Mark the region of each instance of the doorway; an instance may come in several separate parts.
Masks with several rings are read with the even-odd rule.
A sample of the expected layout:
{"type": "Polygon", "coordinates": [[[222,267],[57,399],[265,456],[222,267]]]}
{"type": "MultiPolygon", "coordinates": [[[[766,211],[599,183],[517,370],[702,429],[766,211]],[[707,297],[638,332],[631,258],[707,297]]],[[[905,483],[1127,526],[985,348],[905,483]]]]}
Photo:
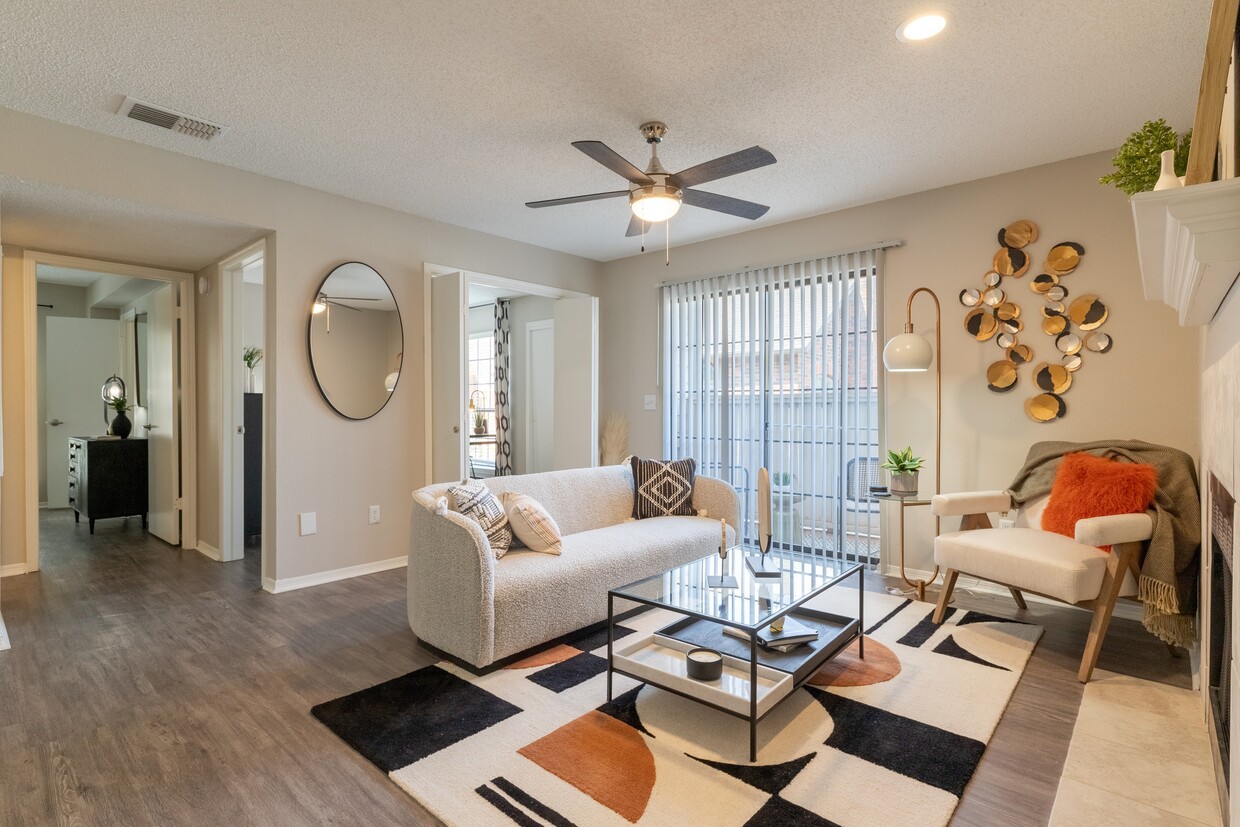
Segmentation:
{"type": "Polygon", "coordinates": [[[430,288],[427,318],[427,370],[432,386],[428,439],[429,477],[437,481],[488,477],[501,472],[505,460],[512,474],[522,474],[598,465],[598,299],[590,295],[507,278],[428,265],[430,288]]]}
{"type": "Polygon", "coordinates": [[[171,546],[191,545],[196,532],[193,510],[183,507],[193,483],[192,382],[187,382],[187,366],[192,364],[192,312],[185,322],[190,274],[26,250],[23,258],[27,295],[36,297],[26,311],[36,359],[27,364],[23,385],[27,402],[27,476],[28,496],[26,569],[39,569],[39,520],[56,514],[86,520],[85,530],[93,534],[100,520],[110,531],[121,525],[125,531],[145,529],[171,546]]]}

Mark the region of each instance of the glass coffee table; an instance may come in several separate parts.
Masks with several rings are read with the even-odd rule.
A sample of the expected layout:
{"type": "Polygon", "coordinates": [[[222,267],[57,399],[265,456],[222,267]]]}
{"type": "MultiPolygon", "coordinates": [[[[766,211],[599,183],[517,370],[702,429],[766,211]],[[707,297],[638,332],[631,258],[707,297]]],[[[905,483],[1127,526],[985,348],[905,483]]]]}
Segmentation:
{"type": "Polygon", "coordinates": [[[779,578],[755,578],[743,561],[746,549],[730,548],[726,562],[715,554],[608,591],[608,650],[607,701],[612,701],[613,674],[625,675],[750,722],[750,761],[756,761],[758,722],[854,640],[858,641],[858,654],[863,657],[863,616],[864,568],[860,565],[828,560],[814,554],[770,553],[766,560],[781,572],[779,578]],[[652,634],[633,640],[615,641],[615,601],[624,600],[669,610],[683,616],[652,634]],[[786,615],[818,630],[818,639],[784,652],[760,646],[756,634],[786,615]],[[807,602],[852,577],[856,577],[857,601],[855,614],[837,614],[805,606],[807,602]],[[699,646],[722,654],[723,675],[714,681],[689,678],[686,654],[699,646]],[[709,588],[708,575],[735,576],[738,588],[709,588]],[[744,640],[724,632],[724,626],[742,631],[744,640]]]}

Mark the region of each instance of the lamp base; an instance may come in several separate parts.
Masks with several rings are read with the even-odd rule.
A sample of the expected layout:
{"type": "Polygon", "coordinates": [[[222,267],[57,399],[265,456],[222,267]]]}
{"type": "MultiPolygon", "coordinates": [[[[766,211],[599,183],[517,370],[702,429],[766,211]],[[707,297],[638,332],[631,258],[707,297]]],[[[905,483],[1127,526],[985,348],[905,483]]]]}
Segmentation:
{"type": "Polygon", "coordinates": [[[736,577],[728,575],[707,575],[707,587],[714,589],[735,589],[739,588],[739,583],[736,577]]]}
{"type": "Polygon", "coordinates": [[[782,572],[767,562],[764,556],[750,555],[745,558],[746,565],[754,577],[758,579],[778,579],[782,576],[782,572]]]}

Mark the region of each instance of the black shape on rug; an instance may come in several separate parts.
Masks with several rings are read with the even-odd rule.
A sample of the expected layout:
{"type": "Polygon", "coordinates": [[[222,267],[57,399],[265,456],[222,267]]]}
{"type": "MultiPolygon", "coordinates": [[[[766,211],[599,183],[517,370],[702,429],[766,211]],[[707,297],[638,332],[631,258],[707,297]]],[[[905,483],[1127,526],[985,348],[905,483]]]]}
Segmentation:
{"type": "Polygon", "coordinates": [[[969,662],[1005,671],[1012,671],[1006,667],[987,661],[963,648],[953,636],[949,635],[932,650],[933,652],[957,658],[969,662]]]}
{"type": "Polygon", "coordinates": [[[385,772],[391,772],[437,752],[521,712],[520,708],[436,666],[430,666],[360,691],[313,707],[310,712],[343,740],[385,772]]]}
{"type": "Polygon", "coordinates": [[[750,820],[746,822],[745,827],[842,827],[840,825],[776,796],[769,800],[750,820]]]}
{"type": "Polygon", "coordinates": [[[866,630],[865,634],[870,635],[885,624],[896,615],[910,605],[913,601],[910,599],[905,599],[902,603],[866,630]]]}
{"type": "Polygon", "coordinates": [[[968,610],[957,623],[958,627],[974,623],[1003,623],[1025,625],[1034,625],[1026,622],[997,616],[975,611],[968,610]]]}
{"type": "Polygon", "coordinates": [[[518,824],[539,827],[549,824],[555,827],[576,827],[574,823],[501,776],[494,779],[489,783],[497,789],[492,789],[485,783],[474,791],[518,824]],[[538,816],[542,821],[532,819],[515,805],[522,807],[538,816]]]}
{"type": "MultiPolygon", "coordinates": [[[[922,646],[942,625],[932,622],[933,612],[929,613],[902,637],[898,639],[898,643],[915,648],[922,646]]],[[[944,622],[952,617],[956,610],[955,608],[948,608],[944,616],[944,622]]]]}
{"type": "Polygon", "coordinates": [[[608,661],[595,655],[583,652],[583,653],[528,675],[527,679],[539,685],[558,693],[574,687],[606,671],[608,661]]]}
{"type": "Polygon", "coordinates": [[[599,706],[596,710],[613,718],[650,737],[655,738],[643,725],[637,710],[637,697],[646,684],[641,684],[636,687],[618,696],[614,697],[612,701],[599,706]]]}
{"type": "Polygon", "coordinates": [[[685,753],[688,757],[719,770],[760,790],[775,795],[787,787],[818,753],[815,752],[789,762],[770,765],[737,765],[704,759],[685,753]]]}
{"type": "MultiPolygon", "coordinates": [[[[605,647],[607,643],[607,633],[605,628],[590,633],[576,640],[568,640],[568,645],[586,652],[590,652],[601,647],[605,647]]],[[[614,628],[614,641],[618,641],[636,631],[618,624],[614,628]]]]}
{"type": "Polygon", "coordinates": [[[826,745],[960,797],[984,752],[985,743],[837,695],[807,686],[807,690],[824,706],[833,719],[834,727],[826,745]]]}

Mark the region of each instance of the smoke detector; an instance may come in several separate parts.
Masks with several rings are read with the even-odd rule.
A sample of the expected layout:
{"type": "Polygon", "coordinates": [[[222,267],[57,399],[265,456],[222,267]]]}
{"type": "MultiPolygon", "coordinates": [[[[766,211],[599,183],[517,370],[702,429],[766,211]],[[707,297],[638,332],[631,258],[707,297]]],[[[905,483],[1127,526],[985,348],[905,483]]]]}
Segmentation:
{"type": "Polygon", "coordinates": [[[120,115],[165,129],[209,141],[224,132],[227,127],[193,116],[153,104],[126,97],[118,111],[120,115]]]}

